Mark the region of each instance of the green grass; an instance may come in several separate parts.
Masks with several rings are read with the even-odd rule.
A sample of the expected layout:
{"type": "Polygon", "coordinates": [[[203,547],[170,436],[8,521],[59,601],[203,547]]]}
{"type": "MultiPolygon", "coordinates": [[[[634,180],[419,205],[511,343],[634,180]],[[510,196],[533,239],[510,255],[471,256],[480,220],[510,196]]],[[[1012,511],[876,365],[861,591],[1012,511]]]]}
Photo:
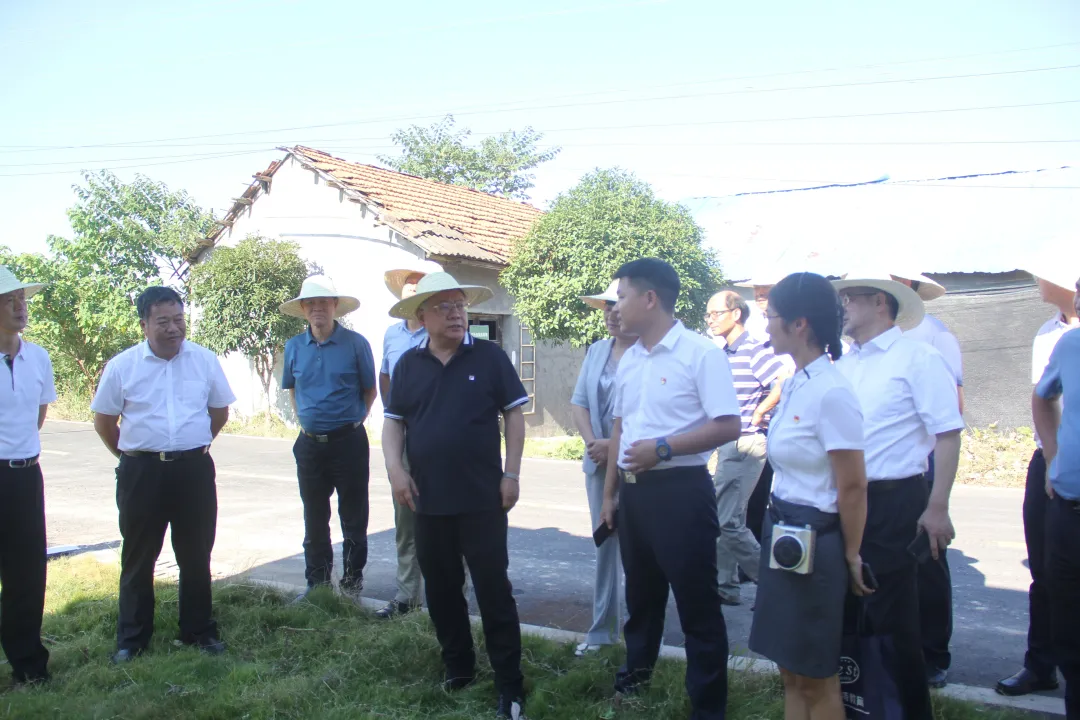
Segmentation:
{"type": "MultiPolygon", "coordinates": [[[[125,666],[109,665],[115,635],[117,567],[84,557],[56,561],[50,565],[44,636],[52,655],[53,681],[40,687],[14,688],[0,678],[0,718],[154,718],[257,719],[266,718],[459,719],[492,717],[495,698],[488,661],[480,650],[479,682],[465,691],[449,695],[440,688],[441,670],[438,647],[427,617],[420,614],[385,623],[328,591],[316,593],[310,601],[292,606],[285,595],[258,585],[217,584],[214,607],[230,651],[223,657],[205,657],[193,649],[175,646],[177,594],[175,584],[159,583],[155,636],[149,653],[125,666]]],[[[528,714],[534,720],[583,720],[616,717],[610,702],[611,681],[621,655],[616,648],[587,659],[575,659],[572,646],[524,636],[523,661],[529,695],[528,714]]],[[[638,700],[622,706],[616,716],[626,720],[671,720],[686,718],[690,711],[683,688],[683,664],[662,660],[651,688],[638,700]]],[[[776,677],[732,672],[729,718],[782,718],[782,697],[776,677]]],[[[937,703],[940,720],[1008,720],[1020,715],[947,700],[937,703]]],[[[483,641],[476,631],[478,649],[483,641]]]]}

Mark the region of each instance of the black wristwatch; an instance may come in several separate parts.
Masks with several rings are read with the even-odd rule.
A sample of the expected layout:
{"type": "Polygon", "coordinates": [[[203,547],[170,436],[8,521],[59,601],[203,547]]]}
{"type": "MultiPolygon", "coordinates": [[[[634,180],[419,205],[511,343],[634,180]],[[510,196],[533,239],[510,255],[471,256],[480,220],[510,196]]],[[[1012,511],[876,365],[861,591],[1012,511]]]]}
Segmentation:
{"type": "Polygon", "coordinates": [[[662,461],[670,460],[672,456],[672,449],[666,440],[666,438],[658,438],[656,441],[656,453],[658,458],[662,461]]]}

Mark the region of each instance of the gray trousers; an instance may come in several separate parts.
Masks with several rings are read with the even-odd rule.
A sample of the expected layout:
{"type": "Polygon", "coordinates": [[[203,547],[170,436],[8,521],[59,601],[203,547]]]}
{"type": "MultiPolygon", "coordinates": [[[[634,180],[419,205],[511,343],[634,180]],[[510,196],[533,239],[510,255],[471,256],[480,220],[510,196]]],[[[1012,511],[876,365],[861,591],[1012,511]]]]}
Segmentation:
{"type": "MultiPolygon", "coordinates": [[[[618,643],[622,624],[624,600],[621,588],[623,576],[618,532],[608,538],[596,551],[593,605],[593,622],[586,636],[586,642],[591,645],[609,645],[618,643]]],[[[593,530],[600,525],[606,469],[602,466],[594,472],[586,474],[586,488],[593,530]]]]}
{"type": "MultiPolygon", "coordinates": [[[[397,557],[396,589],[395,601],[420,606],[424,599],[423,579],[416,553],[415,514],[407,505],[402,505],[394,499],[395,537],[397,557]]],[[[470,576],[465,565],[465,583],[463,587],[463,594],[468,595],[470,576]]],[[[403,454],[403,465],[405,470],[409,471],[408,458],[403,454]]]]}
{"type": "Polygon", "coordinates": [[[714,478],[720,533],[717,544],[719,594],[726,599],[736,601],[741,597],[737,570],[740,566],[752,580],[757,581],[760,561],[760,545],[746,524],[747,504],[764,467],[766,456],[766,439],[763,433],[743,435],[738,440],[719,447],[717,470],[714,478]]]}

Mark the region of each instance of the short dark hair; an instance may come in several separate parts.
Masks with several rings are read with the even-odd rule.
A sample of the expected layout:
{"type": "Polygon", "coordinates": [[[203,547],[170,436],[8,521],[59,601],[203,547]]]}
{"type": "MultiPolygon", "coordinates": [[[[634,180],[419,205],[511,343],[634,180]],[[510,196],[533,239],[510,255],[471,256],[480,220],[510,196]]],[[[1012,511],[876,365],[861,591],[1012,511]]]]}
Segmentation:
{"type": "Polygon", "coordinates": [[[737,293],[732,291],[725,294],[725,309],[737,311],[739,314],[737,321],[740,325],[744,325],[750,318],[750,310],[747,302],[737,293]]]}
{"type": "Polygon", "coordinates": [[[838,295],[831,283],[823,276],[808,272],[790,274],[773,287],[769,294],[769,307],[787,324],[803,318],[808,321],[812,341],[835,360],[842,356],[841,336],[843,320],[843,308],[838,295]]]}
{"type": "Polygon", "coordinates": [[[890,318],[893,322],[897,319],[899,311],[899,302],[896,297],[891,294],[883,291],[889,311],[890,318]]]}
{"type": "Polygon", "coordinates": [[[613,279],[627,279],[639,292],[651,290],[656,294],[662,308],[669,313],[674,313],[676,303],[681,286],[677,272],[670,264],[657,258],[642,258],[624,264],[613,274],[613,279]]]}
{"type": "Polygon", "coordinates": [[[136,306],[140,320],[146,321],[149,320],[153,307],[162,304],[170,304],[174,303],[183,307],[184,303],[181,297],[174,289],[163,286],[150,286],[137,297],[136,306]]]}

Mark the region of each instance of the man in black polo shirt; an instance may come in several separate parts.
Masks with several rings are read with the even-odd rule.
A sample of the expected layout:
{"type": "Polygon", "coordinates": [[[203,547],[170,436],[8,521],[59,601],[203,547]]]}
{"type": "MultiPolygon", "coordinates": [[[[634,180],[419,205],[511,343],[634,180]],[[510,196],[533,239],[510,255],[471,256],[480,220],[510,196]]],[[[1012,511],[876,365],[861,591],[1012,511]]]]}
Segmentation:
{"type": "Polygon", "coordinates": [[[468,564],[483,622],[486,644],[499,694],[497,717],[517,720],[523,717],[523,679],[520,667],[521,645],[518,615],[508,576],[507,512],[518,502],[518,479],[525,429],[522,407],[529,398],[506,354],[496,345],[469,335],[466,307],[493,296],[488,288],[461,285],[447,273],[431,273],[418,282],[416,294],[393,305],[389,315],[400,319],[417,318],[427,330],[429,339],[402,355],[395,369],[386,410],[382,446],[395,499],[416,512],[416,552],[426,588],[426,602],[441,646],[448,690],[462,689],[474,680],[475,660],[467,603],[461,591],[464,580],[463,556],[468,564]],[[499,415],[505,420],[507,457],[504,471],[500,446],[499,415]],[[407,456],[409,471],[402,464],[403,449],[407,456]]]}

